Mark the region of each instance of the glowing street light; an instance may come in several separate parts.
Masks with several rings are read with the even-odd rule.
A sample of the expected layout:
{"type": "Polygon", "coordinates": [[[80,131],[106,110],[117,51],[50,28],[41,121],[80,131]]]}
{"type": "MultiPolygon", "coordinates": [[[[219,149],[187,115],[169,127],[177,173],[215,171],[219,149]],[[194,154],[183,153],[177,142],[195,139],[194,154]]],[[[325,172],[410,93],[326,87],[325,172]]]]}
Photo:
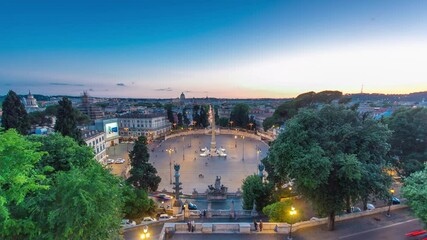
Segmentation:
{"type": "Polygon", "coordinates": [[[235,148],[237,148],[237,135],[234,136],[235,140],[235,148]]]}
{"type": "Polygon", "coordinates": [[[293,216],[297,214],[297,212],[294,207],[291,207],[291,209],[289,213],[291,217],[290,218],[290,230],[288,238],[288,240],[292,240],[292,230],[293,216]]]}
{"type": "Polygon", "coordinates": [[[262,151],[258,148],[256,152],[257,154],[257,163],[259,160],[259,155],[261,152],[262,151]]]}
{"type": "Polygon", "coordinates": [[[390,214],[391,207],[393,200],[393,195],[395,190],[394,189],[390,189],[391,197],[389,204],[389,206],[386,216],[388,217],[392,216],[390,214]]]}

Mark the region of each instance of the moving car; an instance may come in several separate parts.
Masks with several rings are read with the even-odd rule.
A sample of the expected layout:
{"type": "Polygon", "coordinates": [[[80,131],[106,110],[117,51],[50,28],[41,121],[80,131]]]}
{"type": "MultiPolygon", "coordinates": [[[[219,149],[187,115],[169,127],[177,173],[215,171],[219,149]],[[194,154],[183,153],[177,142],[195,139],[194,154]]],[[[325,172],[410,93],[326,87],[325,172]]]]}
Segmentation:
{"type": "Polygon", "coordinates": [[[118,159],[114,162],[117,164],[123,164],[125,161],[125,159],[121,158],[116,158],[118,159]]]}
{"type": "Polygon", "coordinates": [[[115,163],[115,160],[113,159],[107,159],[106,162],[107,164],[111,164],[115,163]]]}
{"type": "Polygon", "coordinates": [[[174,199],[172,198],[174,197],[169,195],[163,193],[159,194],[153,197],[163,200],[167,200],[174,199]]]}
{"type": "Polygon", "coordinates": [[[157,220],[154,218],[148,217],[144,217],[142,221],[140,222],[143,223],[147,223],[154,222],[157,220]]]}
{"type": "MultiPolygon", "coordinates": [[[[198,209],[197,206],[198,205],[196,205],[191,202],[185,204],[188,204],[188,209],[191,210],[197,210],[198,209]]],[[[182,209],[185,209],[185,206],[183,205],[182,209]]]]}
{"type": "Polygon", "coordinates": [[[393,196],[392,199],[392,204],[395,205],[402,203],[401,202],[398,198],[393,196]]]}

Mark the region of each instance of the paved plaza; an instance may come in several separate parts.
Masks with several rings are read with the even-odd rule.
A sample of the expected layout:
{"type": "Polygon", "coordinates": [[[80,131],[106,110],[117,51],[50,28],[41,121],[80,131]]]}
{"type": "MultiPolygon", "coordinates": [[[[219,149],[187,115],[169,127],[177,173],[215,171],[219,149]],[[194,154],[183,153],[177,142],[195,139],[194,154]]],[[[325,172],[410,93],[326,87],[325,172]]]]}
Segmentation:
{"type": "Polygon", "coordinates": [[[181,164],[181,170],[180,170],[182,186],[184,194],[191,194],[195,188],[198,192],[203,192],[207,190],[208,185],[214,184],[216,176],[221,176],[221,184],[227,187],[229,192],[234,192],[241,187],[243,179],[249,175],[256,174],[260,160],[266,156],[269,148],[267,144],[261,141],[249,138],[243,138],[238,135],[237,140],[234,135],[224,135],[216,135],[216,142],[217,148],[222,147],[226,149],[227,157],[200,157],[200,149],[206,147],[210,149],[211,135],[193,135],[168,139],[160,144],[152,145],[150,153],[150,161],[156,168],[162,180],[159,187],[159,191],[165,189],[172,192],[172,186],[170,183],[170,167],[169,163],[172,162],[172,178],[173,176],[173,163],[181,164]],[[167,149],[174,150],[169,154],[167,149]],[[262,151],[257,153],[257,148],[262,151]],[[198,176],[203,174],[203,177],[198,176]]]}

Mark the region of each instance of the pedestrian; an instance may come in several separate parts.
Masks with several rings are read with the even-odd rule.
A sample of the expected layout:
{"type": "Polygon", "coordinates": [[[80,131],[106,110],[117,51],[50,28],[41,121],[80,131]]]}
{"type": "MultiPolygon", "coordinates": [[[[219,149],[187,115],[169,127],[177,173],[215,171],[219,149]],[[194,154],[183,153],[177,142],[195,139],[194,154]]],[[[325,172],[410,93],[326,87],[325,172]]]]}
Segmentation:
{"type": "Polygon", "coordinates": [[[195,221],[193,220],[191,224],[191,229],[193,233],[195,230],[195,221]]]}
{"type": "Polygon", "coordinates": [[[263,228],[263,223],[261,219],[260,219],[259,223],[259,227],[260,231],[261,232],[263,228]]]}
{"type": "Polygon", "coordinates": [[[188,232],[192,231],[191,230],[191,223],[189,220],[187,223],[188,228],[188,232]]]}
{"type": "Polygon", "coordinates": [[[253,219],[253,222],[255,231],[257,231],[258,230],[257,225],[258,225],[255,219],[253,219]]]}

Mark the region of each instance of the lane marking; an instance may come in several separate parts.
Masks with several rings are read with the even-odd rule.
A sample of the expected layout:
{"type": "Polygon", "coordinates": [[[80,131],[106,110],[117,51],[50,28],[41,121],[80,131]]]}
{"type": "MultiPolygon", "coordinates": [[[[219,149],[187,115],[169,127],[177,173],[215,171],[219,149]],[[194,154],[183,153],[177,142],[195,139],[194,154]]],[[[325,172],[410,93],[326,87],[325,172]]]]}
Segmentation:
{"type": "Polygon", "coordinates": [[[385,226],[377,228],[364,231],[348,235],[339,237],[338,239],[342,239],[351,237],[375,231],[382,229],[384,229],[392,227],[403,224],[408,223],[410,222],[420,220],[416,218],[401,222],[400,222],[385,226]]]}

